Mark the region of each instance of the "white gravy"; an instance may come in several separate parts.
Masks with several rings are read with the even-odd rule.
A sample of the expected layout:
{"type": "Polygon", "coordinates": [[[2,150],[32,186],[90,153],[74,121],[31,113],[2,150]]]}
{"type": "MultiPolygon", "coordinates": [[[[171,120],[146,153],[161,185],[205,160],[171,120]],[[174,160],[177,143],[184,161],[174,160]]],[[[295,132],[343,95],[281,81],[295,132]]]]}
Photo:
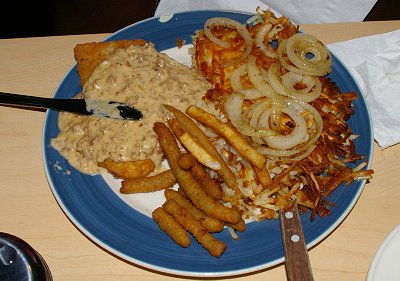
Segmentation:
{"type": "Polygon", "coordinates": [[[169,114],[163,105],[168,104],[184,111],[191,104],[196,104],[211,86],[205,79],[193,69],[179,63],[164,54],[159,54],[151,43],[144,46],[132,46],[126,49],[118,49],[106,58],[94,71],[83,87],[82,93],[76,97],[80,98],[113,101],[124,103],[137,108],[143,113],[144,117],[138,121],[117,120],[87,116],[81,116],[64,112],[60,113],[58,123],[60,134],[51,141],[51,145],[61,153],[73,167],[86,174],[97,174],[102,171],[96,164],[110,157],[115,161],[130,161],[149,158],[159,167],[162,159],[162,154],[153,127],[154,122],[167,120],[169,114]]]}

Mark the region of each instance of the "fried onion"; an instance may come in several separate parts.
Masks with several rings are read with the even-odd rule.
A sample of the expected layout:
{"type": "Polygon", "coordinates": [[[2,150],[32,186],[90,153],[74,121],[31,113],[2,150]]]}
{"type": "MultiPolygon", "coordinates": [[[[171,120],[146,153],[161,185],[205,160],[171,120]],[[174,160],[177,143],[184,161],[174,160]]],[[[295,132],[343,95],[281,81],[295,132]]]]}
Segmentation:
{"type": "Polygon", "coordinates": [[[279,72],[279,64],[272,64],[268,70],[267,74],[267,78],[269,83],[275,91],[282,95],[306,102],[310,102],[314,100],[319,97],[321,93],[322,87],[321,83],[317,77],[313,77],[308,75],[304,75],[293,72],[288,72],[282,76],[279,72]],[[306,89],[298,90],[293,87],[300,83],[305,86],[306,89]]]}
{"type": "Polygon", "coordinates": [[[246,59],[250,53],[252,49],[253,40],[249,32],[244,25],[232,19],[220,17],[216,17],[208,19],[205,23],[204,28],[205,34],[211,41],[220,46],[224,48],[228,48],[231,47],[231,43],[222,40],[218,38],[213,34],[212,29],[213,26],[222,26],[226,27],[226,26],[235,28],[242,37],[244,41],[245,45],[245,49],[243,53],[239,58],[231,60],[223,64],[224,67],[232,66],[240,63],[246,59]]]}
{"type": "Polygon", "coordinates": [[[258,66],[256,64],[256,57],[252,56],[248,56],[248,68],[247,70],[249,78],[256,90],[263,94],[265,96],[271,98],[275,98],[279,96],[276,92],[268,83],[263,77],[258,66]]]}
{"type": "Polygon", "coordinates": [[[278,57],[283,67],[290,71],[302,74],[320,76],[325,76],[331,71],[332,59],[330,54],[321,41],[308,34],[298,33],[292,36],[288,39],[281,42],[278,48],[278,57]]]}

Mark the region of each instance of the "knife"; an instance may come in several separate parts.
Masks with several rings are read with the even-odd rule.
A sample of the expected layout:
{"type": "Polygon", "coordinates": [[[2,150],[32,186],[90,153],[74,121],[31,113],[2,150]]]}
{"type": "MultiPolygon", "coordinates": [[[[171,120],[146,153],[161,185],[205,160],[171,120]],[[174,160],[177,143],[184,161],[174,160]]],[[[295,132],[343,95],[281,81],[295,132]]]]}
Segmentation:
{"type": "Polygon", "coordinates": [[[80,114],[89,115],[106,118],[129,120],[140,120],[143,116],[140,110],[122,103],[111,101],[76,99],[59,99],[47,98],[15,94],[0,92],[0,104],[5,105],[16,105],[29,108],[38,108],[51,109],[59,111],[65,111],[80,114]]]}

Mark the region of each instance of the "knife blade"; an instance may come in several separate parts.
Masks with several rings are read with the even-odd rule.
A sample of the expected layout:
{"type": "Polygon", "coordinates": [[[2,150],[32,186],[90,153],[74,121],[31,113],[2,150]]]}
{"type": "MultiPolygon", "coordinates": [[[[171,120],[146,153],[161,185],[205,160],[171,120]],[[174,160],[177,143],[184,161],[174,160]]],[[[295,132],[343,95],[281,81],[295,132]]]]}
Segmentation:
{"type": "Polygon", "coordinates": [[[79,114],[90,115],[102,118],[107,118],[129,120],[140,120],[144,115],[137,109],[126,104],[113,101],[92,100],[78,99],[59,99],[47,98],[0,92],[0,104],[5,105],[11,105],[29,108],[37,108],[51,109],[59,111],[66,111],[79,114]]]}

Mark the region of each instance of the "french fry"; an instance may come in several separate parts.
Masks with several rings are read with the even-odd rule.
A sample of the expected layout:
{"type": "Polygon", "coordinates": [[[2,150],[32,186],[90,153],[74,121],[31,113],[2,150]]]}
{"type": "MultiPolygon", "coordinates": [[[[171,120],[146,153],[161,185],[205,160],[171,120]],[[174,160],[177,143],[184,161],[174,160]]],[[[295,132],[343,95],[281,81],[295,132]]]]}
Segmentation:
{"type": "Polygon", "coordinates": [[[222,231],[224,227],[224,223],[208,216],[202,211],[197,208],[186,198],[179,192],[172,189],[166,189],[164,193],[167,200],[173,200],[181,207],[187,210],[188,213],[193,216],[196,220],[200,221],[203,226],[210,232],[218,232],[222,231]]]}
{"type": "Polygon", "coordinates": [[[221,121],[213,115],[193,105],[192,105],[187,108],[186,113],[190,116],[198,121],[204,125],[214,130],[217,134],[221,136],[232,146],[244,157],[248,160],[255,166],[260,169],[265,165],[266,161],[266,157],[260,153],[246,141],[240,133],[235,129],[229,125],[221,121]]]}
{"type": "Polygon", "coordinates": [[[209,139],[193,120],[184,113],[177,109],[168,105],[164,105],[174,116],[180,125],[191,135],[220,163],[221,167],[220,169],[216,170],[217,174],[221,177],[228,187],[234,190],[236,194],[241,194],[236,182],[236,178],[234,174],[230,169],[209,139]]]}
{"type": "Polygon", "coordinates": [[[156,122],[153,128],[157,135],[161,147],[166,157],[170,167],[174,174],[179,184],[196,207],[200,209],[209,216],[222,221],[232,223],[234,224],[240,222],[241,218],[241,214],[238,210],[227,207],[216,201],[201,188],[190,172],[184,170],[179,167],[179,158],[181,153],[175,138],[172,133],[164,123],[160,122],[156,122]]]}
{"type": "Polygon", "coordinates": [[[153,220],[158,224],[160,228],[168,234],[176,243],[182,247],[188,247],[190,244],[190,238],[185,229],[166,211],[163,208],[159,207],[152,212],[153,220]]]}
{"type": "Polygon", "coordinates": [[[139,178],[144,177],[154,171],[155,167],[153,161],[149,159],[133,161],[116,162],[109,158],[107,158],[102,162],[98,162],[98,166],[106,169],[112,175],[117,178],[139,178]]]}
{"type": "Polygon", "coordinates": [[[209,175],[204,168],[196,159],[192,154],[188,153],[183,153],[180,157],[179,162],[179,166],[183,169],[190,170],[192,174],[195,179],[204,190],[211,196],[215,199],[218,200],[222,199],[223,195],[223,191],[219,183],[209,176],[209,175]]]}
{"type": "Polygon", "coordinates": [[[197,163],[198,163],[194,157],[191,153],[183,153],[180,155],[179,162],[179,167],[185,170],[189,170],[197,163]]]}
{"type": "Polygon", "coordinates": [[[182,188],[180,187],[179,186],[178,190],[177,190],[180,195],[189,200],[189,199],[182,188]]]}
{"type": "Polygon", "coordinates": [[[124,194],[139,193],[152,192],[161,190],[166,189],[171,187],[177,183],[175,176],[171,170],[167,170],[153,176],[130,179],[123,180],[121,185],[120,192],[124,194]]]}
{"type": "Polygon", "coordinates": [[[242,232],[244,232],[246,228],[246,225],[244,220],[241,220],[239,223],[235,224],[225,223],[225,225],[230,227],[234,229],[235,230],[242,232]]]}
{"type": "Polygon", "coordinates": [[[265,165],[260,169],[258,168],[253,166],[253,170],[255,174],[255,175],[262,186],[265,189],[272,186],[272,180],[270,176],[270,174],[266,166],[265,165]]]}
{"type": "Polygon", "coordinates": [[[185,209],[180,207],[175,201],[171,200],[167,200],[163,205],[163,209],[164,209],[175,218],[176,221],[185,229],[191,233],[196,239],[212,256],[219,257],[224,253],[226,249],[226,245],[222,242],[213,236],[205,229],[203,225],[191,216],[185,209]]]}
{"type": "Polygon", "coordinates": [[[209,168],[214,170],[218,170],[221,168],[221,164],[194,138],[182,128],[176,120],[177,119],[171,119],[168,123],[171,129],[175,135],[187,150],[201,163],[205,166],[209,168]]]}

